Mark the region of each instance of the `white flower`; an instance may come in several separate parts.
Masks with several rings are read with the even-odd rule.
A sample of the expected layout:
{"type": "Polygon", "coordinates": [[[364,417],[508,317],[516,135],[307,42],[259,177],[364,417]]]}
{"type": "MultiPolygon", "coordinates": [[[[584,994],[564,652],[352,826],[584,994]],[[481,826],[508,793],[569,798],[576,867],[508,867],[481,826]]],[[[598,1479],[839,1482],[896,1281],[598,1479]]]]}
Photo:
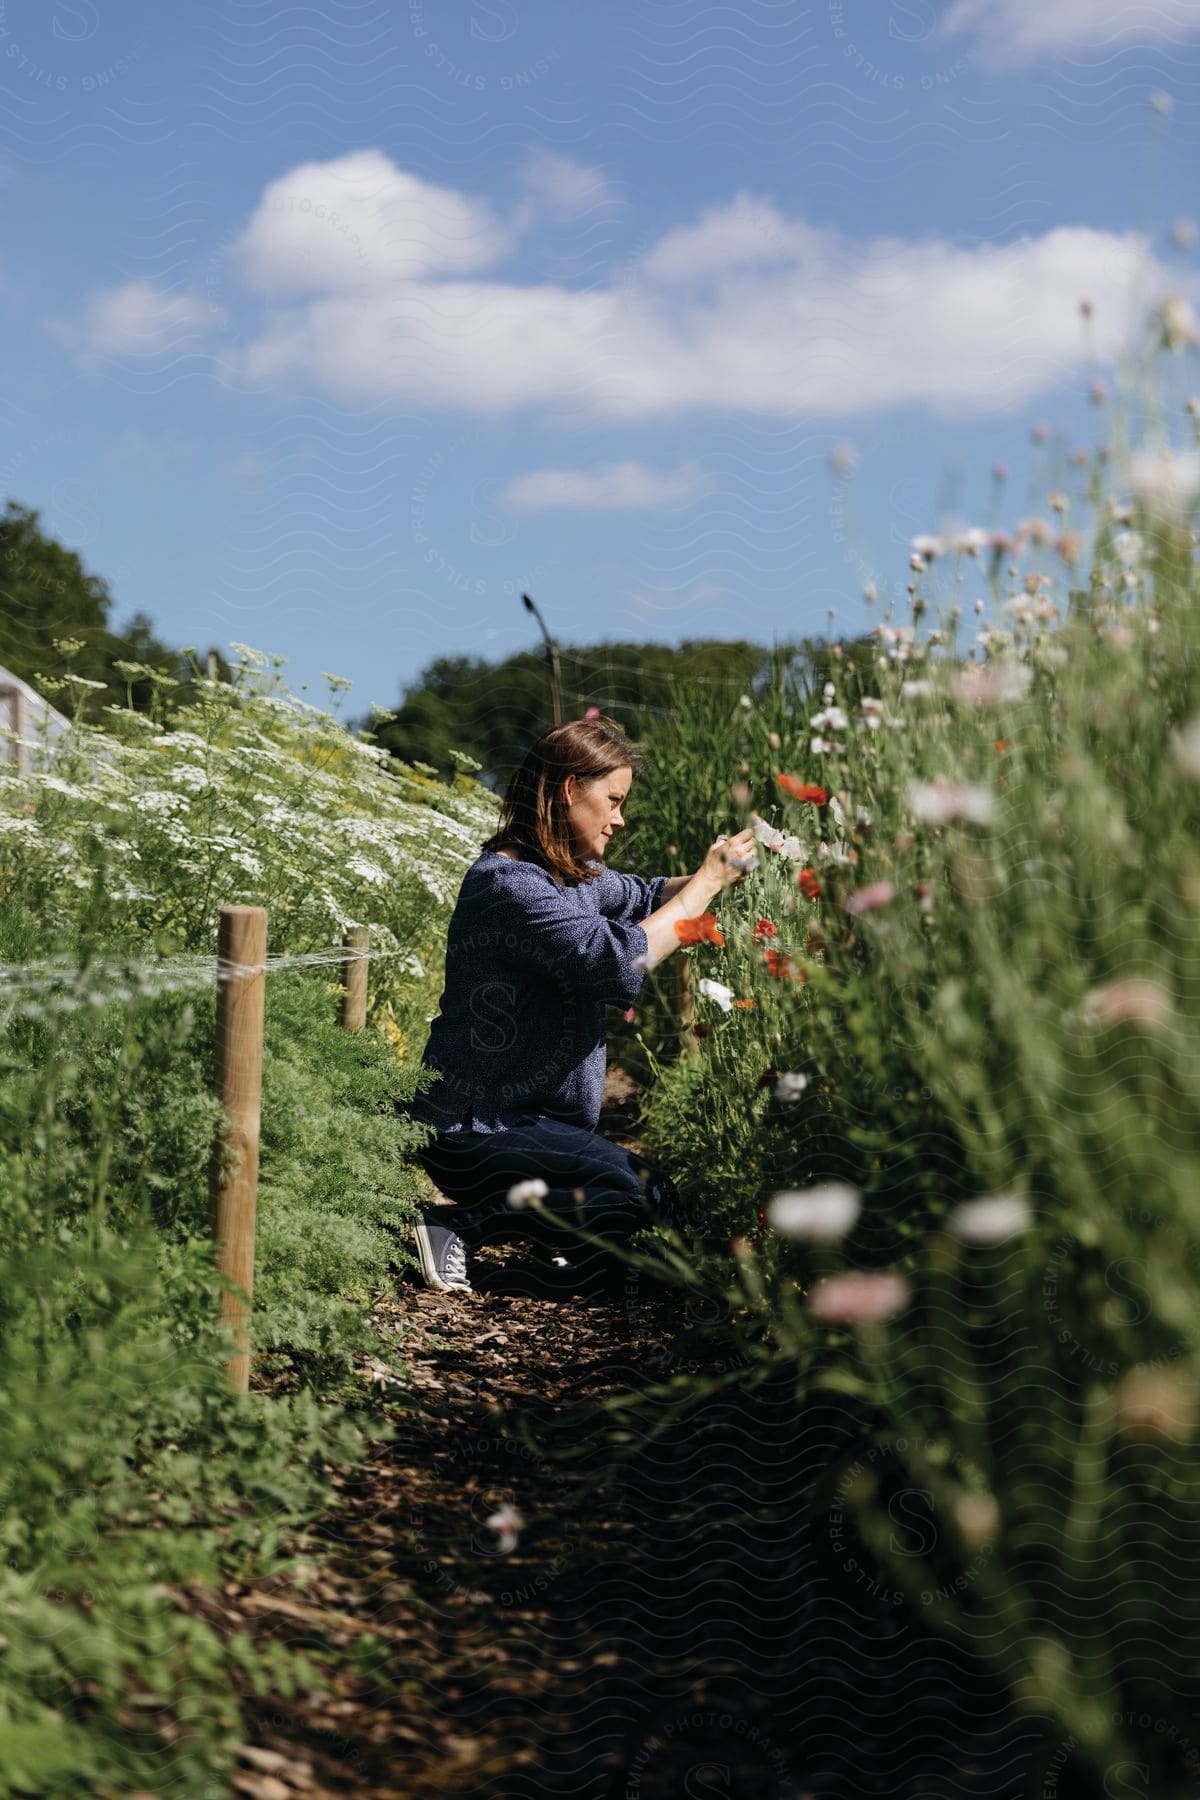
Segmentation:
{"type": "Polygon", "coordinates": [[[832,752],[836,745],[830,740],[819,736],[815,736],[811,739],[810,748],[810,754],[820,754],[832,752]]]}
{"type": "Polygon", "coordinates": [[[826,730],[843,731],[848,728],[848,719],[843,709],[838,706],[829,706],[811,717],[810,724],[815,730],[822,731],[826,730]]]}
{"type": "Polygon", "coordinates": [[[734,998],[731,988],[708,978],[702,978],[698,984],[699,992],[706,997],[712,999],[727,1013],[731,1012],[734,998]]]}
{"type": "Polygon", "coordinates": [[[915,555],[923,559],[932,559],[937,556],[945,553],[947,546],[946,540],[942,537],[928,534],[920,534],[911,539],[911,548],[915,555]]]}
{"type": "Polygon", "coordinates": [[[1200,491],[1200,451],[1176,452],[1163,449],[1140,451],[1133,457],[1130,467],[1130,487],[1154,524],[1167,525],[1185,522],[1200,491]]]}
{"type": "Polygon", "coordinates": [[[828,801],[828,808],[832,817],[839,828],[844,827],[845,817],[843,809],[836,794],[830,794],[828,801]]]}
{"type": "Polygon", "coordinates": [[[547,1183],[539,1178],[532,1178],[517,1183],[510,1187],[507,1193],[507,1204],[514,1209],[522,1209],[531,1202],[541,1200],[548,1191],[547,1183]]]}
{"type": "Polygon", "coordinates": [[[954,1208],[947,1217],[946,1226],[952,1234],[967,1242],[986,1244],[999,1243],[1028,1229],[1033,1217],[1027,1200],[1018,1194],[994,1194],[966,1202],[954,1208]]]}
{"type": "Polygon", "coordinates": [[[909,782],[906,802],[917,818],[929,823],[940,825],[959,819],[981,825],[992,824],[996,813],[996,799],[991,790],[976,784],[955,784],[940,776],[931,783],[909,782]]]}
{"type": "Polygon", "coordinates": [[[752,708],[753,704],[752,698],[747,694],[743,693],[739,698],[738,704],[743,708],[748,710],[752,708]]]}
{"type": "Polygon", "coordinates": [[[357,852],[347,860],[346,866],[347,872],[358,875],[363,880],[376,885],[385,885],[389,878],[385,871],[368,858],[357,852]]]}
{"type": "Polygon", "coordinates": [[[836,694],[836,689],[833,682],[828,681],[824,684],[823,691],[823,698],[826,703],[833,701],[836,694]]]}
{"type": "Polygon", "coordinates": [[[1184,344],[1193,345],[1200,341],[1194,312],[1191,305],[1185,297],[1178,293],[1172,293],[1165,297],[1158,315],[1164,346],[1171,350],[1184,344]]]}
{"type": "Polygon", "coordinates": [[[1173,759],[1180,770],[1194,779],[1200,780],[1200,716],[1196,716],[1172,735],[1170,746],[1173,759]]]}
{"type": "Polygon", "coordinates": [[[780,855],[790,860],[797,861],[804,861],[807,857],[807,849],[795,834],[788,834],[775,847],[780,855]]]}
{"type": "Polygon", "coordinates": [[[957,553],[975,556],[991,543],[991,535],[987,530],[977,527],[970,527],[955,536],[952,547],[957,553]]]}
{"type": "Polygon", "coordinates": [[[861,1210],[861,1201],[857,1190],[843,1182],[828,1182],[803,1191],[785,1191],[778,1193],[769,1201],[766,1209],[769,1223],[782,1236],[804,1238],[823,1243],[837,1242],[853,1227],[861,1210]]]}
{"type": "Polygon", "coordinates": [[[498,1536],[497,1549],[502,1554],[508,1554],[517,1546],[519,1534],[524,1525],[523,1517],[517,1508],[506,1501],[494,1512],[488,1516],[485,1522],[486,1526],[498,1536]]]}
{"type": "Polygon", "coordinates": [[[778,828],[770,825],[756,813],[752,812],[751,817],[753,833],[757,840],[768,848],[776,851],[780,850],[785,840],[784,835],[778,828]]]}
{"type": "Polygon", "coordinates": [[[935,692],[934,684],[928,679],[905,680],[902,684],[901,693],[903,698],[913,700],[920,700],[932,697],[935,692]]]}
{"type": "Polygon", "coordinates": [[[787,1102],[798,1100],[808,1085],[809,1078],[804,1073],[784,1072],[778,1076],[773,1089],[775,1098],[787,1102]]]}

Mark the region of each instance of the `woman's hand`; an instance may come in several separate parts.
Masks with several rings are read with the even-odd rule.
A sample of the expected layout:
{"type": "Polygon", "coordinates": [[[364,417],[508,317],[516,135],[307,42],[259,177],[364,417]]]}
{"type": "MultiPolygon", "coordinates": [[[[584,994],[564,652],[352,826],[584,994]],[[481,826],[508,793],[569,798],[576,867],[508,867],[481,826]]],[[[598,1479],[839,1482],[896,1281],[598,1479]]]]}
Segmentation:
{"type": "Polygon", "coordinates": [[[704,881],[718,891],[736,884],[745,878],[746,873],[757,864],[756,844],[753,829],[747,828],[732,837],[720,836],[710,848],[698,872],[704,881]]]}

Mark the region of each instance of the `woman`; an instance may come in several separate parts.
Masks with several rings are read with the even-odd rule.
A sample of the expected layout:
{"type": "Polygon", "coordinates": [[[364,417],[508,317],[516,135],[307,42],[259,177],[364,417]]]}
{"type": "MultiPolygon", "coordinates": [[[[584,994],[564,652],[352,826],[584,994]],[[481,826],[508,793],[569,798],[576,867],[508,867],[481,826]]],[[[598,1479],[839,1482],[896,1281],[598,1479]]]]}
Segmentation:
{"type": "Polygon", "coordinates": [[[444,989],[422,1061],[437,1079],[408,1105],[409,1115],[433,1127],[437,1135],[416,1154],[436,1185],[457,1206],[426,1214],[414,1230],[423,1278],[433,1287],[469,1290],[465,1248],[513,1234],[564,1247],[554,1215],[611,1237],[649,1223],[675,1197],[669,1180],[596,1132],[605,1074],[605,1006],[631,1006],[646,972],[677,948],[676,922],[697,916],[753,865],[755,842],[751,830],[713,844],[695,875],[649,879],[608,870],[601,861],[614,830],[624,827],[622,811],[639,758],[615,722],[601,718],[557,724],[535,742],[505,789],[501,825],[465,874],[449,927],[444,989]],[[549,1218],[519,1210],[527,1182],[545,1183],[537,1195],[549,1218]]]}

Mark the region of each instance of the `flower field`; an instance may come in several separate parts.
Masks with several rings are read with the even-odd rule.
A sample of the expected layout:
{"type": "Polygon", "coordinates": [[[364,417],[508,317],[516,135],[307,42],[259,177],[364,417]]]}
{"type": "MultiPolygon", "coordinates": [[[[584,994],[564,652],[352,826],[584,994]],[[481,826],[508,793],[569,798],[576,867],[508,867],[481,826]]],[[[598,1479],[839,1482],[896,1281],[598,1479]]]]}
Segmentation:
{"type": "MultiPolygon", "coordinates": [[[[663,1379],[620,1393],[609,1378],[599,1328],[569,1323],[597,1388],[591,1496],[662,1437],[672,1447],[625,1515],[591,1519],[608,1546],[662,1522],[648,1553],[669,1587],[682,1569],[721,1624],[776,1567],[788,1578],[771,1630],[755,1618],[762,1669],[779,1642],[820,1685],[843,1625],[857,1647],[919,1619],[936,1687],[946,1669],[969,1669],[1020,1748],[1016,1794],[1193,1794],[1200,1776],[1200,458],[1193,443],[1078,461],[1012,522],[914,539],[904,599],[813,669],[777,663],[761,692],[685,689],[641,739],[624,862],[646,874],[694,869],[717,833],[752,826],[758,856],[646,983],[612,1052],[648,1083],[640,1131],[684,1203],[681,1227],[649,1234],[629,1259],[687,1297],[687,1330],[706,1343],[706,1377],[660,1354],[663,1379]],[[729,1544],[692,1534],[693,1446],[717,1449],[762,1500],[730,1526],[743,1489],[718,1481],[729,1544]],[[820,1626],[803,1570],[837,1570],[849,1608],[820,1626]],[[814,1455],[808,1421],[834,1420],[833,1447],[814,1455]],[[679,1022],[678,968],[688,968],[693,1023],[679,1022]]],[[[232,680],[203,679],[169,721],[121,706],[0,791],[0,1795],[216,1793],[244,1732],[232,1678],[280,1700],[334,1689],[336,1657],[238,1633],[222,1636],[188,1596],[291,1577],[334,1502],[331,1478],[370,1458],[391,1432],[374,1389],[404,1388],[406,1372],[380,1363],[374,1309],[408,1259],[404,1230],[426,1189],[410,1154],[422,1130],[399,1118],[440,989],[446,920],[464,870],[496,822],[467,757],[447,783],[285,692],[276,662],[244,647],[232,680]],[[222,1374],[230,1345],[218,1321],[207,1160],[220,1114],[213,1092],[213,954],[219,908],[244,902],[270,910],[261,1187],[255,1284],[256,1391],[232,1403],[222,1374]],[[372,928],[371,1030],[335,1025],[336,949],[350,924],[372,928]]],[[[520,1433],[494,1369],[569,1330],[500,1308],[466,1350],[424,1347],[434,1413],[448,1402],[501,1466],[520,1433]]],[[[394,1654],[367,1630],[354,1653],[383,1686],[411,1697],[419,1569],[452,1595],[454,1623],[481,1600],[481,1567],[421,1549],[424,1516],[413,1506],[379,1524],[402,1589],[402,1531],[419,1514],[394,1654]]],[[[460,1475],[477,1558],[521,1555],[525,1514],[460,1475]]],[[[865,1737],[895,1699],[837,1676],[841,1738],[865,1737]]],[[[582,1578],[566,1550],[516,1591],[582,1578]]],[[[624,1290],[627,1374],[641,1347],[638,1291],[624,1290]]],[[[445,1484],[397,1458],[432,1511],[445,1484]]],[[[66,710],[88,687],[70,673],[48,686],[66,710]]],[[[514,1662],[526,1653],[521,1615],[507,1613],[514,1662]]],[[[769,1733],[772,1767],[787,1764],[784,1725],[769,1733]]]]}
{"type": "Polygon", "coordinates": [[[219,1634],[187,1605],[187,1593],[294,1569],[292,1543],[331,1503],[330,1470],[357,1462],[384,1430],[360,1377],[380,1351],[369,1308],[398,1260],[400,1236],[425,1185],[406,1154],[414,1132],[394,1112],[413,1080],[403,1049],[423,1032],[440,990],[440,946],[451,897],[495,811],[476,783],[384,774],[381,757],[321,710],[283,697],[263,658],[246,651],[232,682],[209,681],[171,728],[118,708],[105,731],[77,721],[65,752],[0,793],[0,1056],[0,1263],[0,1483],[0,1793],[18,1795],[212,1794],[243,1734],[233,1678],[284,1698],[329,1687],[329,1657],[219,1634]],[[271,956],[289,959],[268,977],[255,1293],[258,1390],[236,1405],[225,1388],[228,1333],[219,1326],[207,1175],[219,1110],[213,1079],[216,916],[226,902],[268,906],[271,956]],[[351,1035],[336,1025],[337,968],[324,965],[350,919],[372,927],[376,1031],[351,1035]]]}
{"type": "Polygon", "coordinates": [[[1143,1793],[1188,1795],[1200,1777],[1193,1684],[1200,1658],[1200,994],[1194,974],[1200,915],[1200,593],[1193,526],[1200,462],[1195,448],[1138,454],[1125,473],[1093,458],[1075,494],[1049,494],[1046,513],[1008,529],[915,540],[903,621],[889,608],[869,649],[815,687],[786,675],[734,706],[691,695],[643,741],[651,769],[634,796],[630,866],[649,866],[668,841],[694,867],[707,830],[755,826],[758,866],[721,901],[718,926],[689,940],[697,1053],[667,1054],[672,987],[662,975],[639,1046],[654,1068],[647,1142],[677,1173],[713,1252],[704,1270],[712,1294],[728,1288],[712,1224],[732,1243],[737,1275],[728,1302],[746,1340],[745,1383],[792,1370],[802,1402],[837,1398],[862,1423],[858,1444],[818,1476],[810,1502],[849,1519],[868,1591],[902,1596],[943,1638],[989,1668],[1044,1731],[1047,1792],[1118,1792],[1122,1769],[1140,1769],[1143,1793]],[[1092,516],[1092,557],[1081,573],[1081,537],[1061,524],[1068,509],[1092,516]],[[677,809],[681,780],[693,803],[693,831],[677,809]]]}

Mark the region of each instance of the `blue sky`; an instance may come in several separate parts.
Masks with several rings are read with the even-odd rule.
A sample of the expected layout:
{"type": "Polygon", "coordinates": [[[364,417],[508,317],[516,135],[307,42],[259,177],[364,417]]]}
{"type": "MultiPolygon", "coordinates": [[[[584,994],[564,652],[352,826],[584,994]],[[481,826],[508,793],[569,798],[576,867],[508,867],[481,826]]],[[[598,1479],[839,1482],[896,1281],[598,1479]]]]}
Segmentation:
{"type": "MultiPolygon", "coordinates": [[[[1171,224],[1193,216],[1200,117],[1200,0],[740,0],[739,5],[620,0],[592,9],[539,0],[327,0],[319,7],[264,0],[181,0],[171,9],[123,0],[0,0],[0,299],[0,477],[112,585],[118,620],[145,609],[173,642],[244,642],[286,657],[288,680],[319,693],[323,669],[353,680],[352,712],[387,703],[438,653],[502,655],[535,641],[518,595],[530,590],[562,641],[791,636],[870,623],[863,585],[901,593],[913,534],[1044,514],[1047,491],[1079,487],[1068,453],[1110,435],[1088,389],[1119,353],[1138,304],[1172,289],[1196,299],[1195,253],[1171,242],[1171,224]],[[857,459],[848,478],[831,469],[831,452],[850,445],[857,459]],[[999,499],[990,474],[998,462],[1012,471],[999,499]]],[[[1178,399],[1200,387],[1193,348],[1178,355],[1178,399]]]]}

